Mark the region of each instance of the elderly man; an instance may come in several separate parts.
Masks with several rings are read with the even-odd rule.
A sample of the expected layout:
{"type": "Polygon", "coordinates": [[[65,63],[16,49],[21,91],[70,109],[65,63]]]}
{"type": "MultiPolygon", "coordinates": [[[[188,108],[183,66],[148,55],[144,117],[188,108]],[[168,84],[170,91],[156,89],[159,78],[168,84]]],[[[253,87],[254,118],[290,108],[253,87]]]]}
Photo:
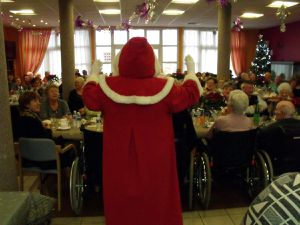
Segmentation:
{"type": "Polygon", "coordinates": [[[257,145],[258,149],[264,149],[270,154],[271,158],[276,157],[281,153],[288,154],[288,149],[285,142],[284,133],[288,131],[293,133],[298,131],[300,135],[300,120],[293,118],[295,112],[295,108],[292,102],[284,100],[279,102],[276,106],[275,112],[275,116],[276,122],[273,123],[263,128],[258,132],[257,141],[257,145]]]}
{"type": "Polygon", "coordinates": [[[242,83],[241,88],[247,95],[249,99],[249,105],[245,112],[247,114],[245,115],[251,116],[254,114],[256,107],[257,103],[258,104],[259,112],[262,113],[266,111],[267,109],[267,104],[259,95],[255,94],[254,93],[254,88],[252,83],[246,81],[242,83]]]}

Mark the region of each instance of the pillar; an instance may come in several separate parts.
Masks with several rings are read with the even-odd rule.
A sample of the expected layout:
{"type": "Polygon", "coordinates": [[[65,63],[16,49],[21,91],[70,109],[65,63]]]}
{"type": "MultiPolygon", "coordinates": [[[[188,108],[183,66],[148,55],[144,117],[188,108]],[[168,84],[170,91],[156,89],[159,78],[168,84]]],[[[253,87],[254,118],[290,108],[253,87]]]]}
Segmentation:
{"type": "Polygon", "coordinates": [[[73,4],[73,0],[59,0],[59,7],[60,29],[61,51],[62,80],[63,99],[67,100],[69,93],[74,87],[74,71],[75,67],[74,48],[74,19],[73,12],[74,8],[73,4]]]}
{"type": "MultiPolygon", "coordinates": [[[[2,17],[0,15],[0,78],[0,122],[0,183],[0,191],[17,191],[18,189],[16,167],[15,157],[13,146],[13,140],[11,119],[10,112],[9,96],[7,76],[6,60],[5,51],[4,38],[2,17]]],[[[2,11],[1,8],[1,2],[0,5],[0,11],[2,11]]]]}
{"type": "Polygon", "coordinates": [[[230,67],[230,59],[231,45],[230,47],[231,39],[231,5],[230,3],[225,6],[218,5],[218,53],[217,74],[217,78],[225,80],[230,79],[230,75],[229,71],[230,67]]]}

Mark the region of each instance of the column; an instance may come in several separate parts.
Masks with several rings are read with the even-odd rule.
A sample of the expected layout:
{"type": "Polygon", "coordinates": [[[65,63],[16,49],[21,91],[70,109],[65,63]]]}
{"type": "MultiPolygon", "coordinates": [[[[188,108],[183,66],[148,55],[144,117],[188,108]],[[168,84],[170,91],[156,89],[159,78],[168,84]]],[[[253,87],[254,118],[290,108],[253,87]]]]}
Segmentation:
{"type": "MultiPolygon", "coordinates": [[[[10,112],[9,97],[7,74],[6,61],[4,40],[3,27],[2,17],[0,15],[0,78],[0,122],[0,183],[0,191],[17,191],[18,189],[16,167],[15,157],[13,146],[13,140],[11,120],[10,112]]],[[[0,4],[0,12],[1,10],[1,2],[0,4]]]]}
{"type": "Polygon", "coordinates": [[[62,80],[63,99],[67,100],[69,93],[74,87],[74,71],[75,67],[74,50],[74,20],[73,11],[74,9],[73,4],[73,0],[59,0],[59,6],[60,28],[61,51],[62,80]]]}
{"type": "Polygon", "coordinates": [[[218,55],[217,74],[217,78],[220,79],[226,80],[230,78],[230,72],[229,74],[230,64],[230,53],[231,49],[230,45],[231,41],[231,4],[225,5],[227,6],[221,6],[219,3],[218,8],[218,55]]]}

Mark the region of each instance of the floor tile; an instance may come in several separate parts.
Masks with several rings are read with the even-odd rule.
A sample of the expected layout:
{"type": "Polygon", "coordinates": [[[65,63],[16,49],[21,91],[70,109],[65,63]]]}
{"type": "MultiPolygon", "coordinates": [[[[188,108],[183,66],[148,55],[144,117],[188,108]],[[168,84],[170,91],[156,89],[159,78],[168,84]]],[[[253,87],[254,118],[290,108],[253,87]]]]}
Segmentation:
{"type": "Polygon", "coordinates": [[[242,207],[240,208],[229,208],[225,209],[228,214],[231,215],[241,214],[245,214],[248,208],[249,207],[242,207]]]}
{"type": "Polygon", "coordinates": [[[230,217],[226,215],[224,216],[214,216],[206,217],[202,218],[202,220],[204,223],[204,225],[234,225],[234,224],[230,217]]]}
{"type": "Polygon", "coordinates": [[[53,218],[51,221],[51,225],[81,225],[82,219],[81,217],[56,217],[58,218],[53,218]]]}
{"type": "Polygon", "coordinates": [[[229,215],[229,216],[232,220],[234,223],[234,225],[241,225],[241,223],[244,217],[244,214],[238,214],[234,215],[229,215]]]}
{"type": "Polygon", "coordinates": [[[82,225],[98,224],[101,223],[105,224],[105,218],[101,216],[102,217],[82,217],[82,225]]]}
{"type": "Polygon", "coordinates": [[[182,214],[183,218],[200,218],[200,216],[198,212],[199,211],[192,211],[188,212],[183,212],[182,214]]]}
{"type": "Polygon", "coordinates": [[[184,218],[183,223],[184,221],[184,225],[203,225],[203,223],[200,217],[198,218],[184,218]]]}
{"type": "Polygon", "coordinates": [[[222,216],[226,216],[227,214],[227,212],[223,209],[220,209],[216,210],[210,210],[198,211],[198,212],[202,219],[203,218],[207,217],[222,216]]]}

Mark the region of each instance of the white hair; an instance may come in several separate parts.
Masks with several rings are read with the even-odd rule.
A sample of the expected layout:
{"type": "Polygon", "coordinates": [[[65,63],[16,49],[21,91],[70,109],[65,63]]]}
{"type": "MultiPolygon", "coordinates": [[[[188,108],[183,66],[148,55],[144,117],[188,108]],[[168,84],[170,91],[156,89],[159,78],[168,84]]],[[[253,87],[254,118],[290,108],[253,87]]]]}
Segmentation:
{"type": "Polygon", "coordinates": [[[284,82],[280,84],[277,88],[278,93],[280,94],[280,92],[285,91],[289,92],[287,93],[292,93],[292,89],[289,83],[288,82],[284,82]]]}
{"type": "Polygon", "coordinates": [[[284,115],[284,118],[290,118],[294,115],[295,111],[295,107],[293,103],[292,102],[283,100],[284,101],[281,101],[277,103],[277,107],[276,108],[280,110],[284,115]]]}
{"type": "Polygon", "coordinates": [[[246,110],[249,105],[249,99],[248,97],[243,91],[239,90],[234,90],[230,92],[228,102],[228,106],[229,104],[232,108],[233,112],[237,113],[238,114],[243,114],[246,110]]]}

